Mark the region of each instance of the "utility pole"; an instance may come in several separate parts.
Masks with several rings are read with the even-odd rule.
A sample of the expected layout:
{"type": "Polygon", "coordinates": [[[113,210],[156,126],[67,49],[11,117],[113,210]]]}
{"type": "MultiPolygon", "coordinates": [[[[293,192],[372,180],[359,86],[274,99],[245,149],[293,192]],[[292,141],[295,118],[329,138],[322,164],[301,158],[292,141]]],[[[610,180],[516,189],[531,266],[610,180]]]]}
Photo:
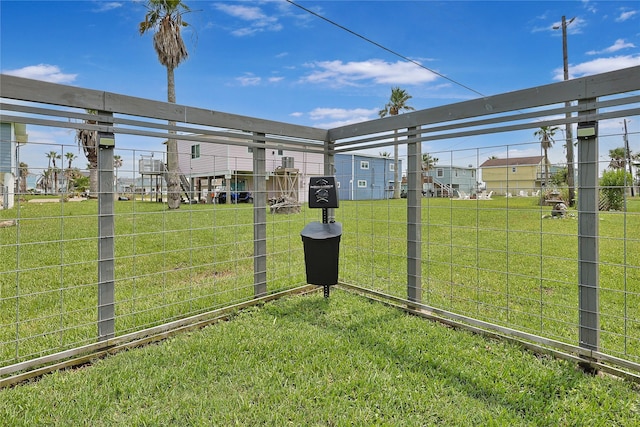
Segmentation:
{"type": "MultiPolygon", "coordinates": [[[[565,125],[567,164],[567,183],[569,191],[569,206],[575,206],[575,182],[573,145],[572,126],[568,121],[565,125]]],[[[562,33],[563,59],[564,77],[564,81],[569,80],[568,60],[567,37],[567,26],[571,24],[575,19],[575,17],[567,22],[565,17],[563,14],[561,23],[562,33]]],[[[567,101],[565,105],[566,110],[571,107],[571,101],[567,101]]],[[[572,115],[568,110],[565,117],[569,120],[572,115]]],[[[554,25],[553,29],[559,29],[560,27],[554,25]]]]}
{"type": "Polygon", "coordinates": [[[629,173],[630,173],[632,178],[631,187],[631,195],[633,198],[634,194],[634,185],[633,170],[631,154],[629,147],[628,138],[627,124],[627,120],[625,118],[624,120],[624,131],[623,138],[625,145],[626,157],[627,165],[628,163],[629,173]]]}

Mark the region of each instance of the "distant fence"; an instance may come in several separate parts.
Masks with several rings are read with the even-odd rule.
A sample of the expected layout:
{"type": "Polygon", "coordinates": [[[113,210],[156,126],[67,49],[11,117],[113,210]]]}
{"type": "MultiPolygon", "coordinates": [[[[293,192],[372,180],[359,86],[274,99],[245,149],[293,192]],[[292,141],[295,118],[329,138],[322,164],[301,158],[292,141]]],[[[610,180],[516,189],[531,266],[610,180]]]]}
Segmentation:
{"type": "Polygon", "coordinates": [[[311,175],[336,175],[339,185],[371,192],[371,199],[345,200],[329,215],[344,224],[340,253],[340,284],[402,303],[426,313],[518,337],[576,355],[588,361],[640,372],[640,198],[630,196],[633,183],[623,188],[626,209],[614,212],[599,212],[600,173],[609,164],[608,150],[621,146],[624,138],[637,148],[638,132],[622,133],[619,123],[626,118],[637,124],[640,111],[640,67],[637,67],[326,130],[294,125],[2,75],[0,81],[2,122],[27,124],[28,144],[9,142],[18,160],[45,159],[29,171],[47,182],[48,197],[16,192],[14,208],[0,211],[0,218],[7,226],[0,228],[0,374],[3,378],[44,363],[53,363],[85,350],[108,349],[120,338],[194,319],[201,320],[208,313],[306,286],[300,231],[306,222],[317,220],[318,213],[305,207],[306,189],[311,175]],[[535,132],[543,126],[568,130],[552,149],[555,166],[568,164],[560,144],[576,144],[575,170],[577,202],[564,220],[553,220],[544,198],[555,188],[534,173],[524,198],[519,166],[505,166],[502,194],[478,184],[468,197],[426,197],[423,158],[427,153],[452,174],[447,185],[456,188],[456,170],[479,174],[487,158],[545,157],[535,132]],[[341,161],[336,154],[366,151],[371,156],[395,143],[403,147],[404,199],[379,199],[373,182],[389,183],[387,162],[382,170],[341,161]],[[174,135],[178,141],[180,169],[191,188],[178,190],[185,203],[177,210],[167,210],[165,203],[170,196],[162,175],[146,185],[138,168],[141,159],[167,159],[163,143],[174,135]],[[74,169],[64,162],[84,163],[83,155],[65,157],[65,153],[77,153],[76,130],[97,131],[96,164],[91,169],[79,168],[98,182],[97,192],[84,202],[70,185],[74,169]],[[296,208],[278,215],[269,206],[284,193],[296,208]],[[215,203],[224,192],[226,201],[245,191],[252,192],[252,203],[215,203]]]}

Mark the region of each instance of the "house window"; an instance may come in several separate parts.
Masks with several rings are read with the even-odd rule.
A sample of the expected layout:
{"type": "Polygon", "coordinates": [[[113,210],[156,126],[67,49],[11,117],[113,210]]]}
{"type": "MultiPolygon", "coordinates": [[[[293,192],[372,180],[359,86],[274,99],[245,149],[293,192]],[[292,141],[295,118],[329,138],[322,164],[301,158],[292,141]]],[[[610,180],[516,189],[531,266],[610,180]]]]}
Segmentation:
{"type": "Polygon", "coordinates": [[[394,163],[390,163],[389,166],[389,171],[394,172],[395,170],[395,165],[394,163]]]}
{"type": "Polygon", "coordinates": [[[200,144],[196,144],[191,146],[191,158],[194,159],[200,158],[200,144]]]}
{"type": "Polygon", "coordinates": [[[437,172],[437,177],[441,177],[440,178],[444,176],[444,170],[442,168],[438,168],[436,174],[437,172]]]}
{"type": "Polygon", "coordinates": [[[369,162],[367,161],[361,161],[360,164],[360,169],[367,170],[369,169],[369,162]]]}
{"type": "Polygon", "coordinates": [[[471,176],[472,178],[475,177],[475,171],[473,170],[471,170],[471,176]]]}
{"type": "Polygon", "coordinates": [[[358,180],[357,184],[358,188],[366,188],[367,186],[367,181],[365,180],[358,180]]]}

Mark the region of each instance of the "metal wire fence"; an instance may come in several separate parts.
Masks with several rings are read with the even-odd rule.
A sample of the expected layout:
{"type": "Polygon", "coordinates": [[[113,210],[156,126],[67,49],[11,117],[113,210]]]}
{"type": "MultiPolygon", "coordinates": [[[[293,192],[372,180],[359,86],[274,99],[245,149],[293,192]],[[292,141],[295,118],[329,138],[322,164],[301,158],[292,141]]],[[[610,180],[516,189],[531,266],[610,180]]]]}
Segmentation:
{"type": "Polygon", "coordinates": [[[319,220],[319,213],[305,204],[311,176],[334,175],[340,189],[340,207],[330,213],[342,226],[339,283],[395,298],[440,315],[514,334],[557,348],[580,348],[596,358],[638,371],[640,350],[640,198],[632,180],[619,185],[600,185],[600,175],[613,170],[609,152],[626,142],[637,151],[640,74],[636,68],[614,73],[325,131],[231,115],[221,118],[203,110],[2,76],[2,123],[27,123],[30,141],[22,145],[3,134],[2,143],[13,147],[15,180],[0,215],[0,372],[4,377],[42,362],[68,358],[68,352],[123,336],[306,285],[305,264],[300,232],[306,223],[319,220]],[[561,216],[553,216],[554,199],[569,202],[565,181],[550,182],[544,165],[549,157],[554,176],[567,168],[565,144],[576,143],[577,201],[561,216]],[[534,132],[544,126],[570,126],[598,121],[598,134],[577,139],[556,136],[555,146],[546,153],[534,132]],[[114,146],[97,139],[97,162],[89,168],[75,138],[79,128],[116,141],[114,146]],[[175,135],[183,185],[167,188],[167,152],[163,142],[175,135]],[[599,211],[603,188],[619,193],[621,206],[599,211]],[[401,163],[380,153],[395,143],[401,145],[401,163]],[[401,199],[393,198],[395,168],[402,170],[401,199]],[[20,181],[24,175],[39,179],[32,192],[20,181]],[[183,199],[179,209],[166,209],[172,195],[183,199]],[[637,124],[623,133],[621,120],[637,124]],[[523,158],[538,159],[532,163],[514,163],[523,158]],[[504,160],[497,167],[488,160],[504,160]],[[92,192],[90,180],[99,182],[92,192]]]}

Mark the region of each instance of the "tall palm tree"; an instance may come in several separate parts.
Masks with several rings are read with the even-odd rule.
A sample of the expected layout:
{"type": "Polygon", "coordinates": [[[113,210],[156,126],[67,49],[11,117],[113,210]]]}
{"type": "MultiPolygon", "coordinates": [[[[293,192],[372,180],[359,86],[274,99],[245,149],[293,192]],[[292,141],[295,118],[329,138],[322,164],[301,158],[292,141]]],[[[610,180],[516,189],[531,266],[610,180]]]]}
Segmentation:
{"type": "Polygon", "coordinates": [[[535,132],[534,131],[534,136],[538,137],[540,141],[542,148],[544,152],[545,174],[545,189],[548,189],[549,177],[549,171],[550,163],[548,159],[548,151],[552,146],[555,141],[553,137],[558,129],[558,127],[543,126],[535,132]]]}
{"type": "Polygon", "coordinates": [[[67,161],[67,168],[70,169],[72,168],[72,163],[77,157],[74,153],[68,152],[66,153],[65,154],[65,158],[67,161]]]}
{"type": "MultiPolygon", "coordinates": [[[[94,130],[79,129],[76,135],[79,146],[82,148],[88,162],[89,174],[89,189],[91,195],[96,195],[98,191],[98,132],[94,130]]],[[[86,120],[86,124],[96,124],[97,120],[86,120]]],[[[98,112],[94,110],[87,110],[87,113],[95,115],[98,112]]]]}
{"type": "MultiPolygon", "coordinates": [[[[139,24],[139,31],[141,35],[154,30],[153,43],[159,62],[167,69],[167,100],[171,103],[176,103],[174,69],[189,56],[181,35],[181,28],[190,25],[184,21],[181,16],[191,10],[180,0],[147,0],[145,20],[139,24]]],[[[178,171],[178,161],[177,142],[174,136],[176,131],[169,130],[169,138],[167,142],[167,172],[168,205],[169,209],[178,209],[180,205],[180,183],[178,171]]],[[[169,122],[169,127],[174,126],[176,122],[169,122]]]]}
{"type": "Polygon", "coordinates": [[[55,193],[57,193],[57,172],[56,159],[60,159],[62,157],[58,153],[54,151],[50,151],[50,152],[44,155],[48,158],[48,172],[49,170],[48,178],[47,187],[55,193]],[[53,178],[53,183],[49,181],[53,178]]]}
{"type": "Polygon", "coordinates": [[[56,160],[61,160],[62,156],[58,153],[53,160],[54,178],[54,191],[57,195],[59,189],[58,188],[59,180],[58,174],[60,171],[60,167],[59,169],[56,163],[56,160]]]}
{"type": "MultiPolygon", "coordinates": [[[[412,106],[407,105],[407,101],[413,97],[406,92],[406,91],[398,87],[394,87],[391,91],[390,100],[379,113],[380,119],[389,115],[394,116],[399,114],[403,110],[414,110],[412,106]]],[[[397,130],[394,130],[394,188],[393,199],[400,199],[399,161],[399,151],[397,141],[397,130]]]]}
{"type": "Polygon", "coordinates": [[[74,153],[70,152],[66,152],[65,154],[65,158],[67,161],[67,169],[65,170],[66,184],[66,189],[68,193],[68,190],[69,192],[72,175],[72,161],[76,159],[77,157],[74,153]]]}

